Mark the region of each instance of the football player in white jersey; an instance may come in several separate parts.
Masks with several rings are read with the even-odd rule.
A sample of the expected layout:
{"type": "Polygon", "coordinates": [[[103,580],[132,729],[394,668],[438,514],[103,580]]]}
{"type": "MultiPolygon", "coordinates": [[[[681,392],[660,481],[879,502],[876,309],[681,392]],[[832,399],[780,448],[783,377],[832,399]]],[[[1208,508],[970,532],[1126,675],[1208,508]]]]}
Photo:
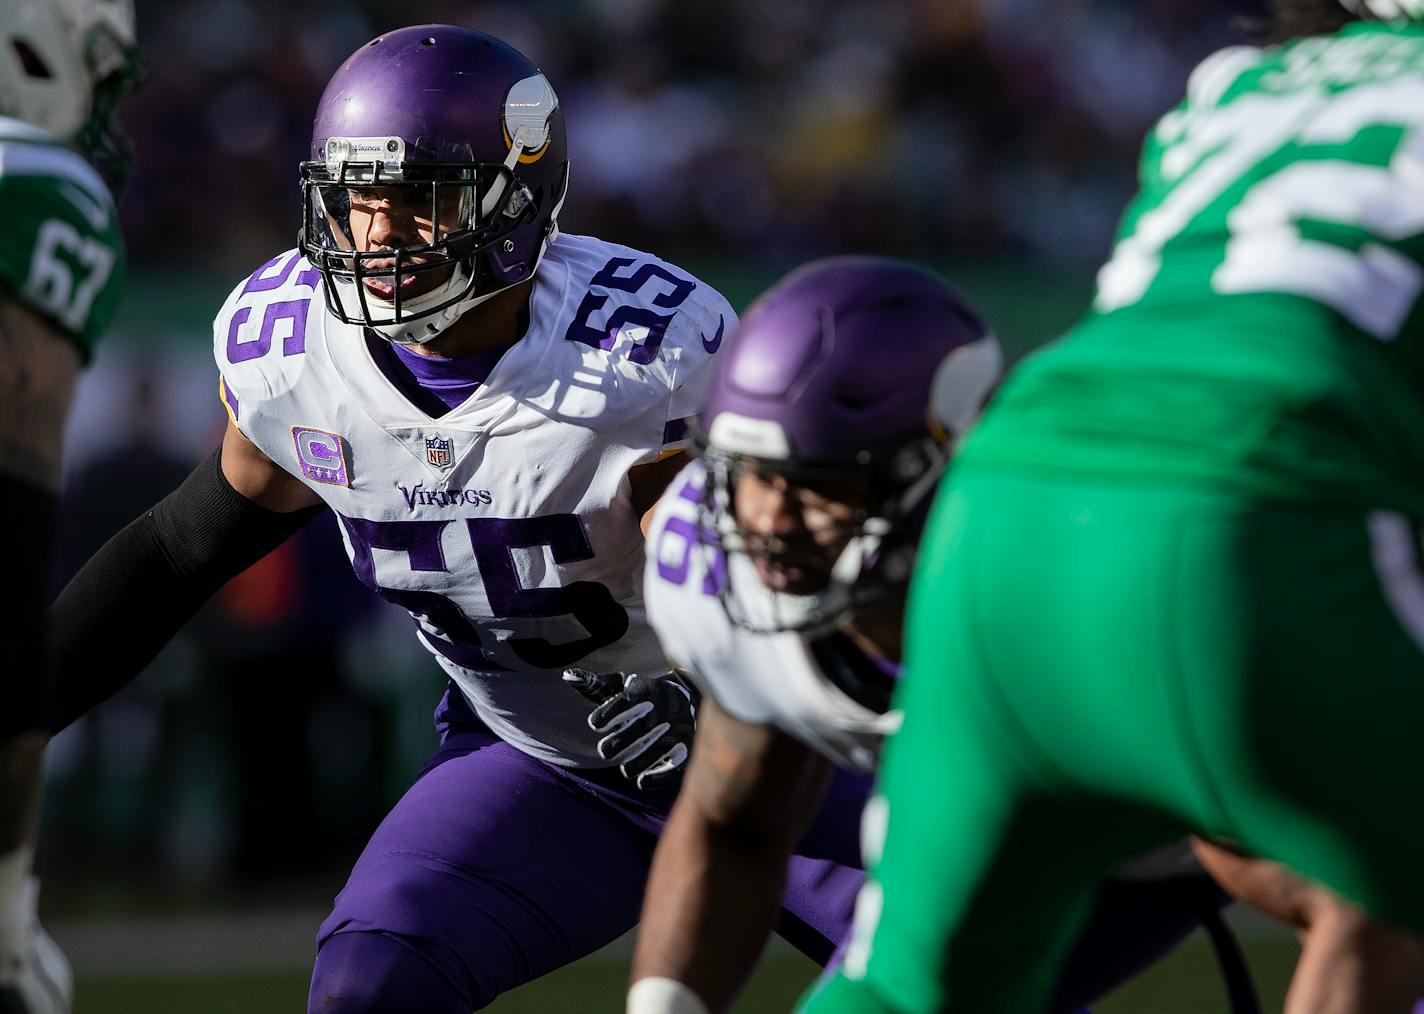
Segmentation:
{"type": "MultiPolygon", "coordinates": [[[[303,164],[300,248],[276,255],[234,290],[214,322],[215,353],[230,421],[220,450],[167,499],[104,546],[63,592],[53,614],[62,723],[103,699],[133,676],[211,592],[321,512],[335,515],[358,578],[412,614],[418,635],[449,679],[437,716],[442,742],[415,783],[375,833],[320,932],[309,1009],[329,1014],[401,1010],[466,1014],[508,989],[603,946],[636,923],[648,861],[675,791],[694,726],[694,695],[672,674],[644,615],[642,519],[677,468],[687,425],[735,314],[718,292],[656,257],[590,237],[560,235],[556,225],[569,178],[562,110],[551,84],[523,54],[480,32],[433,24],[388,33],[359,48],[334,75],[317,110],[310,161],[303,164]],[[641,675],[622,681],[564,679],[571,666],[641,675]]],[[[783,931],[822,962],[845,933],[860,875],[851,846],[807,840],[790,878],[783,931]]],[[[864,785],[826,823],[854,829],[864,785]]]]}
{"type": "Polygon", "coordinates": [[[69,966],[35,920],[36,882],[30,872],[44,726],[44,684],[35,678],[43,645],[42,627],[64,424],[77,372],[111,321],[122,289],[123,250],[114,203],[127,167],[126,149],[112,116],[137,75],[131,0],[0,0],[0,206],[8,235],[0,257],[0,526],[12,535],[6,554],[6,580],[0,587],[0,641],[8,655],[0,690],[0,1010],[28,1014],[68,1010],[71,990],[69,966]]]}
{"type": "MultiPolygon", "coordinates": [[[[766,942],[790,856],[816,813],[834,767],[874,771],[881,741],[899,725],[889,701],[899,673],[905,589],[931,494],[948,461],[951,442],[970,427],[999,375],[1001,351],[977,313],[937,276],[902,262],[872,258],[837,258],[806,265],[771,289],[749,310],[723,359],[696,428],[702,455],[685,467],[657,508],[649,535],[646,583],[649,615],[670,658],[706,690],[688,778],[657,851],[645,900],[628,1003],[629,1014],[701,1014],[728,1009],[766,942]]],[[[1220,953],[1239,1010],[1252,1010],[1253,993],[1234,944],[1216,917],[1226,897],[1194,864],[1159,857],[1149,876],[1105,882],[1094,918],[1062,976],[1051,1011],[1074,1011],[1147,965],[1202,921],[1222,935],[1220,953]]]]}

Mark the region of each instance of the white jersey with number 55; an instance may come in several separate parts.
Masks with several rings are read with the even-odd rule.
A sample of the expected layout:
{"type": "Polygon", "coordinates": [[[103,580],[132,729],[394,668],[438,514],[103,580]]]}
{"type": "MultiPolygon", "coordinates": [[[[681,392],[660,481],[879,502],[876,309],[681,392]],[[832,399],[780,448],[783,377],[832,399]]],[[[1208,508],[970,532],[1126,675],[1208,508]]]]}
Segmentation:
{"type": "Polygon", "coordinates": [[[549,247],[532,288],[527,332],[501,359],[470,400],[435,419],[409,402],[380,368],[370,345],[385,340],[328,313],[318,272],[295,250],[272,259],[235,290],[216,319],[214,336],[224,401],[239,431],[321,497],[337,516],[354,570],[362,582],[412,613],[421,639],[490,728],[519,749],[559,765],[603,767],[586,722],[589,704],[559,677],[566,666],[656,673],[667,666],[645,617],[642,588],[643,541],[629,492],[628,471],[681,446],[714,357],[736,320],[726,300],[703,283],[647,254],[587,237],[560,235],[549,247]]]}

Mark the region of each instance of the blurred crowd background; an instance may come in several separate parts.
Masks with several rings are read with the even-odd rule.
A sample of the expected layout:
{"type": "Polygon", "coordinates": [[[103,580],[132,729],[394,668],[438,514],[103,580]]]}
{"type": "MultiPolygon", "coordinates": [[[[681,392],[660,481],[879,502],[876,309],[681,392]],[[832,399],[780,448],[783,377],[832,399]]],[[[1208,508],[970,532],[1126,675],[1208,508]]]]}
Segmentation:
{"type": "MultiPolygon", "coordinates": [[[[308,155],[310,118],[327,76],[364,40],[415,19],[469,24],[507,39],[539,63],[558,91],[569,126],[573,178],[563,226],[654,251],[724,289],[738,308],[793,262],[856,250],[910,256],[944,268],[983,303],[1014,350],[1048,338],[1079,312],[1133,183],[1143,133],[1180,96],[1192,65],[1233,40],[1261,4],[1237,0],[538,0],[498,3],[329,0],[138,0],[140,39],[150,78],[125,115],[138,157],[122,211],[134,277],[119,327],[84,380],[68,439],[64,577],[109,535],[172,488],[216,443],[223,421],[208,344],[210,320],[228,289],[294,241],[298,215],[297,162],[308,155]]],[[[52,873],[47,904],[73,913],[107,905],[260,902],[284,891],[326,905],[364,840],[436,742],[429,718],[444,683],[399,613],[355,585],[328,518],[225,589],[137,685],[55,741],[41,869],[52,873]]]]}
{"type": "Polygon", "coordinates": [[[840,248],[898,251],[950,247],[1074,262],[1099,258],[1130,188],[1143,131],[1178,97],[1192,64],[1233,37],[1233,22],[1258,6],[1239,0],[534,0],[500,3],[430,0],[417,4],[321,0],[282,4],[250,0],[142,0],[140,27],[152,80],[133,102],[130,120],[143,159],[125,208],[136,261],[158,264],[201,254],[239,275],[291,242],[296,206],[294,162],[308,149],[312,111],[330,72],[361,42],[411,17],[479,26],[529,54],[552,81],[566,109],[574,171],[568,225],[651,248],[700,249],[755,258],[801,258],[840,248]]]}

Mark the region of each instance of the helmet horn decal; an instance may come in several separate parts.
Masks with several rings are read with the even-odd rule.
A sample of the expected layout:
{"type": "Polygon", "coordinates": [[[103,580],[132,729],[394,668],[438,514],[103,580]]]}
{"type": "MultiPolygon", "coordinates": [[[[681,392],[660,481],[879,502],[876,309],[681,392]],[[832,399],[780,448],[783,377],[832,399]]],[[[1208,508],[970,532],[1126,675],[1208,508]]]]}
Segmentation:
{"type": "Polygon", "coordinates": [[[503,112],[504,137],[512,152],[518,150],[518,163],[531,164],[539,160],[548,149],[551,136],[550,121],[558,105],[558,99],[548,80],[541,73],[521,80],[512,86],[505,101],[503,112]]]}
{"type": "Polygon", "coordinates": [[[957,438],[967,430],[979,414],[1002,374],[1003,356],[998,340],[991,334],[975,342],[955,348],[944,359],[936,370],[930,392],[929,417],[932,431],[937,428],[946,436],[957,438]]]}

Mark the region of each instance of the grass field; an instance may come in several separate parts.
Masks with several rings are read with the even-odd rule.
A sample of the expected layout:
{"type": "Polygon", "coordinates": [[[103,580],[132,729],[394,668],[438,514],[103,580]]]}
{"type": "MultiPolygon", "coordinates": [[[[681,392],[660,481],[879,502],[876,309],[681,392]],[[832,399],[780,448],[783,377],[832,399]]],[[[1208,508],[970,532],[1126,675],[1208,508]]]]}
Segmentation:
{"type": "MultiPolygon", "coordinates": [[[[79,976],[75,1008],[78,1014],[275,1014],[304,1011],[308,970],[295,968],[278,971],[157,975],[114,973],[79,976]]],[[[1206,1014],[1227,1009],[1214,959],[1207,942],[1198,934],[1150,972],[1095,1007],[1096,1014],[1206,1014]]],[[[596,955],[503,997],[488,1009],[494,1014],[615,1014],[621,1011],[627,964],[627,946],[596,955]]],[[[740,1014],[770,1014],[787,1011],[815,971],[813,964],[779,947],[767,957],[736,1011],[740,1014]]],[[[1296,953],[1294,941],[1284,934],[1254,932],[1244,943],[1266,1010],[1279,1010],[1296,953]]]]}

